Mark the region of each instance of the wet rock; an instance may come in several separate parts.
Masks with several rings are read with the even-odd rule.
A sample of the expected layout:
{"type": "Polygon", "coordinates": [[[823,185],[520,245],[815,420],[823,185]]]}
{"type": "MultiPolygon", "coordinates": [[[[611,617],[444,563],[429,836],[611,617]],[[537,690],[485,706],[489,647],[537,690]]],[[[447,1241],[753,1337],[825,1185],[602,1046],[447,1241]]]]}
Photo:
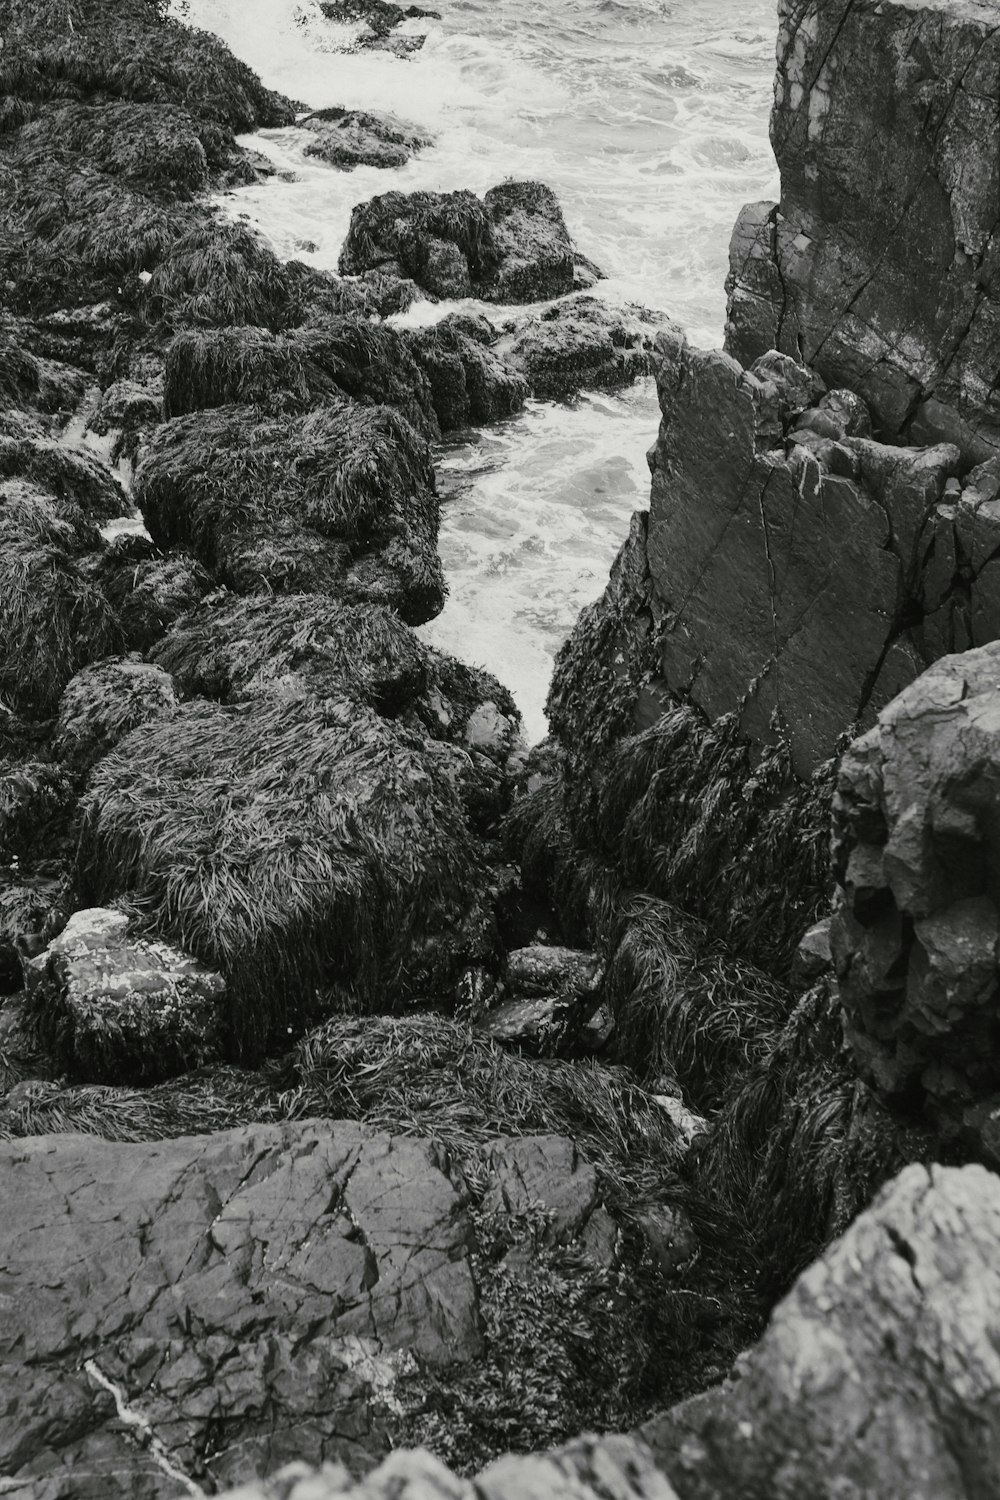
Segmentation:
{"type": "Polygon", "coordinates": [[[89,909],[74,912],[59,936],[42,953],[24,963],[28,1015],[45,1047],[73,1077],[84,1081],[149,1082],[202,1065],[219,1054],[224,1027],[225,981],[186,954],[163,943],[129,935],[129,918],[117,910],[89,909]]]}
{"type": "Polygon", "coordinates": [[[652,373],[653,338],[657,325],[641,308],[615,308],[587,296],[560,303],[538,315],[533,315],[514,324],[497,345],[497,353],[523,374],[536,398],[559,399],[583,389],[612,388],[632,383],[637,376],[652,373]]]}
{"type": "Polygon", "coordinates": [[[484,1150],[484,1160],[488,1174],[488,1185],[482,1208],[487,1213],[503,1210],[513,1216],[522,1215],[539,1205],[548,1220],[547,1235],[552,1243],[573,1238],[580,1234],[599,1205],[600,1197],[597,1175],[592,1165],[580,1159],[572,1142],[560,1135],[530,1135],[513,1140],[498,1141],[484,1150]]]}
{"type": "Polygon", "coordinates": [[[468,314],[452,314],[430,327],[408,332],[410,349],[428,377],[435,412],[443,433],[480,422],[490,422],[514,413],[522,407],[528,393],[527,381],[498,350],[498,335],[487,319],[468,314]]]}
{"type": "Polygon", "coordinates": [[[887,1500],[962,1500],[991,1493],[1000,1437],[995,1392],[1000,1375],[996,1351],[1000,1300],[995,1248],[1000,1230],[1000,1183],[981,1167],[948,1168],[908,1166],[839,1240],[803,1275],[774,1313],[763,1339],[742,1362],[737,1378],[647,1424],[641,1431],[682,1500],[728,1500],[733,1495],[814,1495],[824,1500],[857,1500],[874,1494],[887,1500]]]}
{"type": "Polygon", "coordinates": [[[305,153],[346,171],[360,165],[388,168],[400,168],[422,149],[433,143],[431,138],[392,116],[333,107],[316,111],[297,123],[317,136],[305,146],[305,153]]]}
{"type": "Polygon", "coordinates": [[[115,381],[103,391],[97,410],[90,423],[90,430],[102,436],[114,431],[116,435],[111,454],[112,461],[116,463],[124,456],[133,461],[141,443],[163,419],[163,401],[162,384],[142,384],[128,379],[115,381]]]}
{"type": "Polygon", "coordinates": [[[21,989],[23,984],[22,960],[36,956],[43,949],[65,920],[68,891],[65,875],[55,868],[32,873],[14,865],[0,871],[0,994],[8,994],[21,989]]]}
{"type": "Polygon", "coordinates": [[[1000,648],[997,644],[941,660],[879,714],[877,725],[851,746],[841,763],[834,806],[834,869],[840,887],[831,930],[831,943],[845,1012],[847,1035],[863,1074],[889,1094],[917,1093],[955,1129],[963,1110],[996,1091],[1000,1081],[997,1069],[997,999],[1000,981],[996,955],[1000,924],[994,892],[996,867],[1000,860],[991,813],[1000,757],[998,674],[1000,648]]]}
{"type": "Polygon", "coordinates": [[[832,958],[830,934],[831,917],[824,917],[807,930],[797,948],[792,971],[793,982],[809,985],[832,969],[832,958]]]}
{"type": "Polygon", "coordinates": [[[998,125],[993,105],[1000,45],[990,9],[974,0],[889,8],[873,0],[782,0],[772,138],[781,173],[781,204],[750,204],[735,227],[730,254],[728,351],[746,365],[773,346],[813,366],[829,384],[849,388],[865,399],[884,434],[926,444],[945,439],[960,445],[966,463],[988,458],[1000,445],[1000,405],[993,379],[998,316],[993,270],[996,209],[990,175],[997,148],[998,125]],[[873,138],[886,142],[884,153],[866,149],[873,138]]]}
{"type": "Polygon", "coordinates": [[[88,519],[100,524],[127,513],[129,506],[127,496],[116,476],[93,455],[80,449],[74,449],[54,439],[41,438],[20,440],[0,437],[0,495],[10,492],[10,485],[27,486],[51,496],[56,501],[74,505],[88,519]]]}
{"type": "Polygon", "coordinates": [[[110,659],[84,669],[70,680],[60,700],[53,750],[57,757],[69,763],[77,773],[84,771],[140,724],[170,716],[176,711],[179,701],[173,680],[162,668],[145,663],[134,653],[128,656],[110,659]]]}
{"type": "Polygon", "coordinates": [[[572,1046],[600,1003],[600,986],[603,976],[603,966],[594,954],[565,948],[536,945],[509,953],[504,989],[511,998],[488,1011],[478,1023],[481,1031],[495,1040],[519,1045],[542,1054],[551,1055],[572,1046]]]}
{"type": "Polygon", "coordinates": [[[438,12],[415,5],[404,7],[396,4],[391,0],[321,0],[320,9],[329,19],[340,22],[361,20],[367,23],[376,37],[385,37],[404,20],[418,18],[441,19],[438,12]]]}
{"type": "Polygon", "coordinates": [[[463,1203],[427,1144],[340,1121],[257,1127],[148,1145],[115,1145],[74,1135],[0,1144],[0,1178],[6,1211],[0,1237],[13,1300],[4,1324],[5,1357],[17,1363],[16,1393],[0,1419],[0,1468],[51,1495],[168,1500],[189,1477],[220,1488],[297,1456],[313,1462],[335,1455],[361,1471],[388,1448],[386,1400],[399,1373],[417,1361],[437,1370],[481,1355],[482,1344],[463,1203]],[[116,1411],[117,1401],[135,1417],[146,1444],[137,1450],[116,1411]]]}
{"type": "Polygon", "coordinates": [[[408,194],[390,192],[355,207],[338,266],[343,274],[355,274],[376,268],[410,277],[434,296],[459,298],[474,295],[496,303],[548,299],[574,289],[574,251],[555,197],[543,184],[510,182],[489,190],[483,201],[466,191],[447,194],[423,192],[408,194]]]}

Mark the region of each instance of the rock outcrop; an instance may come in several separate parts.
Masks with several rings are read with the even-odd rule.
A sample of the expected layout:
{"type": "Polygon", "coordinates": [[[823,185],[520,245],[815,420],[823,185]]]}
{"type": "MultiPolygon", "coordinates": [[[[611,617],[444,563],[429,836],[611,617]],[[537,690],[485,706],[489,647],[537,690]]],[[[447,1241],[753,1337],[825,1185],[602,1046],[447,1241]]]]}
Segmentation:
{"type": "Polygon", "coordinates": [[[1000,1072],[997,1065],[1000,985],[997,954],[1000,925],[996,894],[1000,858],[994,812],[1000,773],[1000,644],[942,659],[881,712],[876,726],[852,745],[841,761],[834,804],[834,867],[839,884],[830,936],[850,1042],[860,1071],[887,1094],[927,1104],[952,1134],[960,1131],[998,1162],[995,1118],[1000,1102],[1000,1072]]]}
{"type": "Polygon", "coordinates": [[[958,443],[966,463],[987,460],[1000,449],[1000,399],[997,392],[997,346],[1000,333],[997,232],[1000,221],[1000,186],[996,166],[1000,137],[996,105],[1000,76],[1000,39],[995,6],[983,0],[781,0],[777,76],[771,138],[781,172],[781,203],[753,204],[742,213],[732,240],[727,350],[746,366],[774,347],[814,367],[831,386],[848,386],[869,402],[881,432],[893,440],[958,443]]]}

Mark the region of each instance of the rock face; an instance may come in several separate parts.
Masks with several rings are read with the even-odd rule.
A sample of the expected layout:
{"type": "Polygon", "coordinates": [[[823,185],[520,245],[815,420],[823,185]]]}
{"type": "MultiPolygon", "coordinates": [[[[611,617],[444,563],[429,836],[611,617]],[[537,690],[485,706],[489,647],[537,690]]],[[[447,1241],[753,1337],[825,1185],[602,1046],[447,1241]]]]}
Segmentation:
{"type": "Polygon", "coordinates": [[[223,1001],[226,987],[222,977],[167,944],[129,936],[129,919],[123,913],[104,909],[77,910],[46,950],[25,964],[28,1011],[51,1053],[74,1077],[89,1082],[153,1081],[202,1064],[219,1055],[224,1031],[223,1001]]]}
{"type": "Polygon", "coordinates": [[[1000,1224],[1000,1181],[980,1166],[951,1169],[910,1165],[822,1258],[798,1279],[735,1382],[706,1393],[642,1430],[682,1500],[732,1500],[732,1496],[789,1500],[805,1495],[831,1500],[984,1500],[994,1493],[1000,1454],[1000,1281],[996,1253],[1000,1224]]]}
{"type": "Polygon", "coordinates": [[[781,204],[755,204],[744,210],[732,240],[727,350],[747,366],[772,346],[805,360],[832,385],[847,385],[865,397],[886,435],[912,440],[957,442],[967,462],[983,461],[1000,449],[1000,400],[996,385],[1000,309],[999,190],[996,162],[1000,148],[1000,43],[995,6],[982,0],[782,0],[772,141],[781,172],[781,204]]]}
{"type": "Polygon", "coordinates": [[[663,417],[658,441],[649,458],[653,477],[647,553],[650,573],[663,610],[663,676],[670,692],[688,696],[712,720],[737,709],[742,731],[750,740],[765,744],[777,728],[787,738],[796,770],[803,775],[831,753],[845,726],[867,719],[918,673],[929,655],[923,633],[915,627],[926,538],[959,465],[959,451],[948,443],[925,449],[887,448],[855,433],[865,425],[865,410],[838,392],[826,394],[821,380],[786,356],[768,354],[746,371],[728,356],[691,350],[680,334],[663,333],[658,338],[658,386],[663,417]]]}
{"type": "Polygon", "coordinates": [[[492,302],[513,303],[550,299],[574,288],[574,251],[558,204],[550,189],[536,182],[509,182],[489,190],[482,201],[468,191],[449,193],[387,193],[355,207],[338,266],[344,275],[377,269],[409,277],[433,296],[452,298],[475,296],[492,302]]]}
{"type": "Polygon", "coordinates": [[[1000,775],[1000,646],[994,645],[941,660],[883,711],[873,729],[852,745],[841,763],[834,806],[834,860],[840,888],[830,935],[850,1041],[862,1073],[890,1095],[916,1095],[996,1157],[992,1106],[1000,1101],[1000,972],[997,955],[1000,921],[996,896],[1000,854],[994,811],[1000,775]]]}
{"type": "Polygon", "coordinates": [[[361,1469],[385,1452],[384,1411],[395,1373],[410,1360],[441,1368],[477,1356],[481,1340],[462,1201],[426,1143],[375,1133],[355,1124],[318,1122],[248,1129],[142,1146],[120,1146],[81,1137],[39,1138],[0,1146],[4,1313],[0,1343],[5,1371],[18,1370],[0,1413],[0,1470],[41,1500],[176,1497],[187,1479],[211,1490],[275,1468],[290,1458],[340,1457],[361,1469]],[[137,1452],[130,1431],[147,1440],[137,1452]]]}

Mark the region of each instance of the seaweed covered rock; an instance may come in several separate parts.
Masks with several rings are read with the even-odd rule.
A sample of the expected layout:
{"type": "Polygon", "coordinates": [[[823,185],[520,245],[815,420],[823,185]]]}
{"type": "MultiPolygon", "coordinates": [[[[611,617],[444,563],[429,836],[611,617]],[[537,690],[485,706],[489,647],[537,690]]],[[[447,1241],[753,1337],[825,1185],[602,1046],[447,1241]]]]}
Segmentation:
{"type": "Polygon", "coordinates": [[[809,1495],[835,1500],[962,1500],[991,1494],[1000,1450],[998,1335],[1000,1292],[996,1250],[1000,1229],[1000,1187],[995,1176],[976,1165],[959,1168],[909,1166],[821,1259],[800,1277],[735,1380],[646,1425],[641,1431],[682,1500],[729,1500],[732,1495],[809,1495]]]}
{"type": "Polygon", "coordinates": [[[120,649],[120,625],[106,595],[92,577],[91,565],[102,546],[98,532],[75,505],[61,502],[23,486],[7,486],[0,496],[0,696],[21,713],[42,718],[53,713],[66,682],[82,665],[120,649]]]}
{"type": "Polygon", "coordinates": [[[304,410],[345,394],[366,403],[394,405],[418,431],[431,438],[439,436],[431,391],[419,362],[413,356],[405,338],[393,328],[356,316],[331,315],[287,334],[274,334],[264,328],[246,327],[191,331],[179,334],[167,348],[164,378],[164,413],[169,418],[220,405],[254,403],[271,411],[304,410]]]}
{"type": "Polygon", "coordinates": [[[48,862],[35,871],[23,870],[19,864],[0,869],[0,995],[19,991],[23,985],[22,959],[36,956],[65,921],[65,908],[69,893],[64,873],[56,862],[48,862]]]}
{"type": "Polygon", "coordinates": [[[367,710],[357,699],[268,694],[231,707],[198,701],[134,731],[94,768],[81,808],[80,877],[92,902],[119,896],[137,900],[164,935],[224,974],[229,984],[231,1044],[248,1052],[275,1040],[279,1026],[294,1025],[319,1005],[317,990],[339,984],[359,1009],[380,1006],[420,985],[436,996],[446,995],[467,962],[480,960],[491,946],[489,882],[483,852],[472,835],[463,796],[463,754],[367,710]]]}
{"type": "Polygon", "coordinates": [[[730,254],[728,350],[747,366],[772,346],[815,367],[828,383],[852,388],[867,401],[888,438],[919,443],[946,440],[959,444],[968,463],[990,458],[1000,445],[995,353],[999,313],[996,285],[996,187],[992,177],[1000,130],[995,106],[1000,48],[993,7],[979,0],[932,0],[892,6],[868,0],[781,0],[777,76],[770,134],[781,173],[781,202],[749,205],[736,224],[730,254]],[[875,139],[885,144],[877,153],[868,148],[875,139]]]}
{"type": "Polygon", "coordinates": [[[87,0],[76,7],[72,28],[65,25],[65,11],[56,0],[33,0],[18,9],[5,30],[0,92],[10,97],[8,124],[31,118],[40,103],[53,99],[85,102],[93,98],[182,105],[198,118],[223,124],[237,131],[293,123],[294,113],[289,101],[265,88],[249,68],[233,56],[219,38],[164,17],[161,9],[143,0],[87,0]]]}
{"type": "Polygon", "coordinates": [[[451,314],[434,325],[408,332],[409,346],[428,378],[435,413],[442,433],[480,422],[490,422],[512,414],[521,408],[528,393],[528,383],[497,350],[498,335],[487,319],[471,314],[451,314]]]}
{"type": "Polygon", "coordinates": [[[653,335],[665,320],[654,321],[643,309],[615,308],[592,297],[582,295],[520,321],[499,341],[497,353],[524,376],[536,398],[561,398],[582,389],[609,388],[630,384],[636,377],[652,373],[653,335]]]}
{"type": "Polygon", "coordinates": [[[98,559],[93,574],[116,611],[126,649],[142,653],[148,651],[180,617],[196,606],[213,588],[213,581],[205,569],[188,554],[180,550],[161,553],[147,537],[122,533],[112,541],[98,559]]]}
{"type": "Polygon", "coordinates": [[[339,399],[303,416],[274,417],[253,406],[226,406],[176,419],[160,428],[135,477],[135,495],[154,540],[162,547],[185,546],[220,580],[241,592],[316,591],[349,600],[389,604],[411,623],[423,622],[441,610],[444,584],[437,549],[438,506],[427,444],[394,410],[339,399]]]}
{"type": "Polygon", "coordinates": [[[839,889],[830,936],[851,1045],[862,1072],[887,1094],[921,1100],[954,1131],[967,1128],[975,1145],[993,1154],[991,1115],[1000,1087],[996,1063],[999,983],[996,954],[1000,925],[995,896],[995,871],[999,858],[992,813],[1000,767],[1000,647],[996,644],[940,660],[882,712],[875,726],[851,746],[841,762],[834,806],[834,863],[839,889]]]}
{"type": "Polygon", "coordinates": [[[338,266],[343,274],[354,274],[379,267],[411,278],[432,295],[449,298],[477,296],[490,301],[508,303],[547,299],[574,289],[574,251],[555,197],[542,183],[509,183],[491,189],[482,201],[471,193],[391,192],[355,206],[338,266]]]}
{"type": "Polygon", "coordinates": [[[335,107],[329,107],[314,112],[298,122],[299,126],[312,132],[316,138],[305,145],[305,153],[345,170],[361,165],[388,168],[402,167],[422,149],[431,144],[431,138],[392,116],[335,107]]]}
{"type": "Polygon", "coordinates": [[[543,1054],[559,1053],[577,1041],[580,1032],[600,1004],[603,967],[594,954],[562,947],[537,944],[508,953],[503,1000],[480,1019],[479,1028],[495,1040],[520,1045],[543,1054]]]}
{"type": "Polygon", "coordinates": [[[294,273],[289,272],[262,239],[244,223],[231,224],[218,217],[180,221],[173,217],[169,236],[130,268],[137,271],[149,265],[149,280],[134,289],[135,304],[148,316],[172,327],[254,325],[280,330],[298,318],[294,273]]]}
{"type": "Polygon", "coordinates": [[[90,420],[89,429],[100,436],[114,433],[114,440],[111,451],[111,461],[117,464],[124,457],[133,463],[140,447],[164,417],[162,383],[148,384],[128,379],[115,381],[103,391],[96,411],[90,420]]]}
{"type": "Polygon", "coordinates": [[[7,497],[22,493],[25,486],[49,495],[57,502],[68,502],[91,521],[101,524],[126,514],[129,509],[128,499],[117,477],[93,455],[81,449],[72,448],[51,438],[21,438],[0,436],[0,507],[5,506],[7,497]]]}
{"type": "Polygon", "coordinates": [[[136,653],[127,656],[107,659],[76,674],[67,685],[60,700],[53,749],[56,756],[70,764],[77,772],[84,771],[140,724],[172,715],[178,707],[178,698],[172,678],[162,668],[145,663],[136,653]]]}
{"type": "Polygon", "coordinates": [[[225,984],[221,977],[172,946],[129,933],[129,918],[117,910],[89,909],[75,912],[48,948],[25,963],[26,1017],[45,1049],[72,1077],[86,1081],[149,1082],[197,1067],[217,1056],[221,1047],[225,984]]]}

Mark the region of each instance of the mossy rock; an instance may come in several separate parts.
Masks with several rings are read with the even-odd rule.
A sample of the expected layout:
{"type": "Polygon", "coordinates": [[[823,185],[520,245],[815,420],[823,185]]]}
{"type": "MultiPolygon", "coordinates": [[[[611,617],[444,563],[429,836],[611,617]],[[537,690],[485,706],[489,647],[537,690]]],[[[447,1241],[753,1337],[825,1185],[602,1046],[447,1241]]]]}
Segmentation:
{"type": "Polygon", "coordinates": [[[143,313],[172,327],[250,325],[278,329],[297,319],[297,308],[292,277],[263,240],[250,229],[215,217],[191,222],[189,228],[175,220],[175,231],[152,267],[150,279],[136,299],[143,313]]]}
{"type": "Polygon", "coordinates": [[[190,196],[208,186],[210,166],[221,168],[225,160],[224,143],[234,144],[231,134],[219,125],[200,126],[187,110],[176,105],[108,101],[97,104],[71,104],[44,110],[17,135],[16,160],[27,171],[44,170],[53,159],[83,158],[93,167],[137,188],[167,198],[190,196]]]}
{"type": "Polygon", "coordinates": [[[135,477],[135,494],[154,540],[162,547],[187,546],[219,580],[240,592],[321,592],[352,602],[386,603],[413,624],[437,614],[443,601],[443,583],[437,549],[438,506],[427,444],[394,410],[339,399],[303,417],[274,418],[253,407],[227,406],[172,420],[158,431],[135,477]]]}
{"type": "Polygon", "coordinates": [[[0,510],[4,504],[3,496],[18,488],[26,486],[50,496],[58,503],[68,503],[89,520],[101,524],[126,514],[131,509],[125,491],[115,475],[93,455],[81,449],[72,449],[54,439],[40,438],[17,439],[0,437],[0,510]]]}
{"type": "Polygon", "coordinates": [[[138,655],[110,658],[81,670],[68,682],[60,700],[52,752],[78,773],[85,771],[135,728],[154,719],[169,718],[178,709],[179,700],[173,679],[162,668],[143,662],[138,655]]]}
{"type": "Polygon", "coordinates": [[[370,403],[396,406],[416,429],[432,439],[439,434],[428,380],[403,336],[393,329],[359,317],[334,316],[287,334],[275,334],[264,328],[231,328],[180,333],[167,348],[163,405],[168,418],[209,407],[253,403],[271,411],[302,410],[345,394],[370,403]]]}
{"type": "Polygon", "coordinates": [[[180,550],[163,554],[145,537],[123,534],[115,538],[101,555],[93,574],[111,602],[119,618],[123,640],[127,650],[143,653],[152,648],[180,617],[197,605],[214,587],[211,577],[195,559],[180,550]]]}
{"type": "Polygon", "coordinates": [[[98,532],[75,505],[57,501],[22,484],[0,495],[0,696],[21,713],[39,718],[53,714],[66,681],[84,664],[121,648],[120,623],[107,597],[92,576],[92,566],[102,548],[98,532]]]}
{"type": "Polygon", "coordinates": [[[171,720],[148,723],[128,736],[94,768],[82,806],[78,875],[87,900],[105,903],[115,896],[137,901],[161,934],[224,975],[230,986],[232,1046],[245,1053],[274,1043],[282,1027],[301,1023],[321,986],[340,985],[360,1010],[408,997],[415,968],[444,995],[464,965],[483,956],[466,950],[466,929],[488,897],[483,853],[470,831],[453,762],[455,755],[351,700],[264,697],[233,707],[201,702],[185,705],[171,720]]]}

